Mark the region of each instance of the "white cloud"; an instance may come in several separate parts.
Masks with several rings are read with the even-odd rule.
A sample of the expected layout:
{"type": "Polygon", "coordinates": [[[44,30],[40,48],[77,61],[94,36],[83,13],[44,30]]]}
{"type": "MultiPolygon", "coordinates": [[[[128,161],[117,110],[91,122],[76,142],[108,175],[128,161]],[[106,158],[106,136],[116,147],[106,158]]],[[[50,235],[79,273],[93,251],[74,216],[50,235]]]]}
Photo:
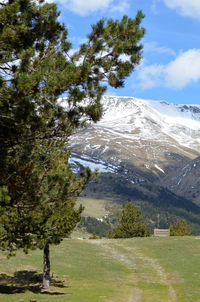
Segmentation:
{"type": "Polygon", "coordinates": [[[158,65],[143,66],[138,72],[139,87],[143,89],[147,89],[158,86],[162,86],[174,89],[182,89],[189,84],[193,82],[196,82],[200,80],[200,49],[192,49],[187,51],[180,54],[176,59],[165,65],[162,64],[158,65]]]}
{"type": "MultiPolygon", "coordinates": [[[[56,2],[60,3],[62,6],[71,11],[82,16],[84,16],[93,13],[97,11],[103,11],[107,10],[114,11],[125,12],[128,8],[129,6],[127,0],[78,0],[57,0],[56,2]]],[[[52,0],[48,0],[46,1],[50,1],[52,0]]]]}
{"type": "Polygon", "coordinates": [[[181,15],[190,17],[195,18],[200,20],[200,0],[163,0],[166,5],[170,8],[172,9],[176,9],[181,15]]]}
{"type": "MultiPolygon", "coordinates": [[[[144,90],[147,89],[153,88],[153,87],[162,85],[163,80],[162,80],[164,72],[164,66],[162,65],[151,65],[149,66],[145,66],[139,70],[138,81],[139,79],[139,88],[144,89],[144,90]]],[[[135,88],[138,85],[134,85],[135,88]]]]}
{"type": "Polygon", "coordinates": [[[112,6],[111,9],[113,11],[117,11],[121,13],[127,12],[129,8],[129,5],[127,1],[125,0],[121,1],[120,1],[112,6]]]}
{"type": "Polygon", "coordinates": [[[169,63],[166,68],[166,85],[169,87],[176,88],[180,89],[183,88],[191,82],[197,82],[200,78],[200,49],[193,49],[181,54],[177,59],[169,63]]]}
{"type": "Polygon", "coordinates": [[[176,55],[175,51],[170,48],[166,47],[160,46],[155,42],[149,42],[144,44],[144,51],[151,52],[155,52],[161,54],[166,54],[174,56],[176,56],[176,55]]]}

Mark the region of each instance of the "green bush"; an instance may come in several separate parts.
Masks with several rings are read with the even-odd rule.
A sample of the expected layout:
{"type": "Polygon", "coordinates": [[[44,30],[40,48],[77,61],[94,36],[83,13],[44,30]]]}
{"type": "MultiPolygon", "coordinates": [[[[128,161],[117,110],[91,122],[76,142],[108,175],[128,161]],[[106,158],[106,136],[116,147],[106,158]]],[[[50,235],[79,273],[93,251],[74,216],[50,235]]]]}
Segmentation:
{"type": "Polygon", "coordinates": [[[189,225],[188,225],[186,220],[185,219],[179,220],[181,219],[177,219],[174,223],[170,225],[170,236],[183,236],[187,235],[190,236],[194,234],[193,229],[192,231],[189,225]]]}

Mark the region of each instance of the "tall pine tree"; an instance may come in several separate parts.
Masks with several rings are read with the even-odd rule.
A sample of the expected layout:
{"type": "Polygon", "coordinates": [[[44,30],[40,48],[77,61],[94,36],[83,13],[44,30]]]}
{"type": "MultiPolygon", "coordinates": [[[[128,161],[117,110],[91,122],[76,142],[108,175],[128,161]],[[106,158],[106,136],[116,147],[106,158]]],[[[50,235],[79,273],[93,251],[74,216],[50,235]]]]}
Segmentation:
{"type": "Polygon", "coordinates": [[[140,27],[144,15],[139,10],[134,20],[125,16],[120,20],[100,20],[92,29],[87,38],[87,42],[81,45],[79,50],[70,55],[71,45],[67,38],[67,30],[58,20],[59,14],[56,5],[37,0],[10,0],[0,4],[0,133],[0,236],[1,248],[7,250],[12,254],[15,249],[22,248],[26,253],[29,249],[38,248],[44,249],[44,286],[49,286],[50,276],[49,244],[59,244],[63,238],[73,230],[80,218],[82,207],[75,209],[76,199],[92,176],[91,170],[87,170],[81,175],[75,176],[68,162],[70,153],[67,148],[68,140],[74,129],[84,126],[88,120],[95,122],[101,118],[102,113],[101,98],[108,84],[115,88],[124,86],[124,81],[139,63],[141,58],[142,45],[138,44],[144,34],[144,29],[140,27]],[[58,98],[64,93],[68,93],[67,106],[63,107],[58,98]]]}
{"type": "Polygon", "coordinates": [[[141,210],[136,208],[132,203],[133,202],[127,202],[124,207],[121,214],[118,219],[118,224],[114,230],[108,233],[108,237],[115,238],[126,238],[141,237],[145,237],[150,236],[150,231],[146,229],[146,223],[143,223],[142,220],[141,210]]]}

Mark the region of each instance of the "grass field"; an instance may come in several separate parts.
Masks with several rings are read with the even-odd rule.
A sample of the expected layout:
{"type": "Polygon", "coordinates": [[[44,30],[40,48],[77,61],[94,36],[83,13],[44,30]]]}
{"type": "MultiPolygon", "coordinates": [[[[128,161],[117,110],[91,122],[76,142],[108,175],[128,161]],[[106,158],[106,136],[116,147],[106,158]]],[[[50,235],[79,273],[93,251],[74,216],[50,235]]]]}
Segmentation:
{"type": "Polygon", "coordinates": [[[56,247],[51,247],[51,256],[53,279],[51,288],[47,291],[43,290],[41,286],[42,252],[38,250],[26,255],[22,253],[18,253],[16,257],[9,259],[2,252],[0,255],[0,302],[20,302],[24,301],[28,302],[32,300],[40,301],[53,302],[128,302],[140,301],[151,302],[163,302],[167,301],[178,302],[200,301],[200,237],[170,237],[168,238],[143,238],[112,240],[80,240],[72,239],[64,240],[62,244],[56,247]]]}
{"type": "Polygon", "coordinates": [[[97,218],[100,218],[110,213],[117,213],[121,210],[121,206],[111,200],[90,198],[84,197],[80,197],[77,201],[77,205],[82,204],[85,208],[83,214],[85,216],[89,216],[97,218]]]}

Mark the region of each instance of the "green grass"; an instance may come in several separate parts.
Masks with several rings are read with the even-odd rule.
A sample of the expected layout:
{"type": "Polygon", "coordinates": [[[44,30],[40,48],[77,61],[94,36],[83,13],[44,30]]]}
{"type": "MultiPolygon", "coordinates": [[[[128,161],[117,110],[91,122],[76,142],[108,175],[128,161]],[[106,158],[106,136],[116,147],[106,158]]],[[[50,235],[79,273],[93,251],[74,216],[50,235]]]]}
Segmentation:
{"type": "Polygon", "coordinates": [[[32,252],[28,255],[19,252],[16,257],[9,259],[2,255],[0,258],[0,302],[8,302],[29,301],[34,298],[36,301],[57,302],[64,301],[75,302],[122,301],[117,298],[123,298],[123,291],[121,292],[120,288],[126,278],[127,272],[126,267],[114,260],[109,258],[107,259],[105,254],[100,250],[98,246],[89,244],[85,241],[75,240],[65,240],[62,244],[51,249],[51,257],[52,265],[51,270],[56,280],[49,291],[45,291],[40,288],[42,261],[42,255],[41,251],[36,251],[32,252]]]}
{"type": "Polygon", "coordinates": [[[168,274],[169,280],[177,294],[178,302],[200,301],[200,237],[192,237],[180,237],[158,238],[152,238],[145,240],[145,245],[142,239],[138,239],[136,244],[138,249],[150,257],[158,260],[160,264],[165,270],[168,274]]]}
{"type": "Polygon", "coordinates": [[[171,237],[167,238],[142,238],[111,240],[78,240],[74,239],[64,240],[62,244],[51,248],[51,271],[53,274],[54,280],[51,287],[48,291],[42,290],[41,286],[42,252],[38,250],[26,255],[18,252],[15,258],[7,259],[5,254],[0,253],[0,302],[28,302],[32,299],[38,301],[51,302],[127,302],[131,301],[154,302],[166,302],[170,301],[175,302],[196,302],[200,301],[200,237],[171,237]]]}
{"type": "Polygon", "coordinates": [[[121,208],[121,206],[111,200],[105,199],[99,199],[83,197],[79,197],[77,201],[77,205],[82,204],[85,208],[83,214],[85,216],[92,216],[90,217],[100,218],[106,215],[106,214],[118,212],[121,208]]]}

